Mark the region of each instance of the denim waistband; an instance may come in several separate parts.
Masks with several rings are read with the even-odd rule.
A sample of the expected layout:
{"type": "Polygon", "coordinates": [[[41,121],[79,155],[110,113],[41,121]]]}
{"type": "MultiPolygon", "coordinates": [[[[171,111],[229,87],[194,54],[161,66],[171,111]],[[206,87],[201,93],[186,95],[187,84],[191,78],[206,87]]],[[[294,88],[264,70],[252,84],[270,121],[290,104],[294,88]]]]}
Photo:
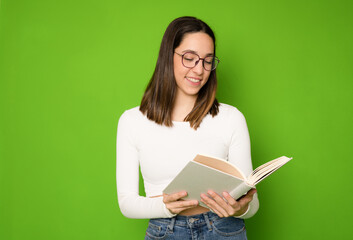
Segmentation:
{"type": "Polygon", "coordinates": [[[221,217],[218,216],[218,215],[210,211],[201,214],[193,215],[188,216],[178,215],[174,218],[176,218],[176,221],[196,221],[198,220],[203,221],[207,219],[210,220],[215,220],[221,217]]]}
{"type": "Polygon", "coordinates": [[[175,225],[180,226],[188,226],[193,225],[194,227],[206,224],[209,229],[211,229],[211,227],[212,221],[216,221],[214,220],[221,218],[216,214],[214,213],[209,211],[204,213],[195,215],[185,216],[178,215],[172,218],[162,218],[152,219],[150,220],[152,223],[156,221],[168,225],[168,228],[172,230],[173,229],[175,225]]]}

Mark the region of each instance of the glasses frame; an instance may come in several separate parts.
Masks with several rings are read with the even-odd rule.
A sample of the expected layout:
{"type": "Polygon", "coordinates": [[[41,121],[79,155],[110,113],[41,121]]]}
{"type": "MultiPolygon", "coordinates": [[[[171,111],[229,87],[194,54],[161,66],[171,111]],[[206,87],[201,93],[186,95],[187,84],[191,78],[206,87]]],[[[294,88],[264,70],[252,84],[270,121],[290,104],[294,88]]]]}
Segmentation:
{"type": "MultiPolygon", "coordinates": [[[[197,66],[200,61],[201,60],[202,60],[202,64],[203,68],[207,71],[212,71],[216,69],[220,61],[216,56],[212,56],[214,59],[216,64],[214,64],[214,67],[210,70],[206,69],[204,63],[205,58],[206,58],[208,57],[202,58],[197,54],[193,52],[186,52],[182,54],[181,54],[177,52],[173,52],[182,57],[182,63],[184,67],[189,68],[193,68],[197,66]],[[187,53],[191,53],[197,56],[198,56],[199,59],[196,61],[194,66],[192,67],[185,66],[184,61],[183,63],[184,59],[184,55],[189,54],[187,53]]],[[[209,57],[211,57],[210,55],[209,57]]]]}

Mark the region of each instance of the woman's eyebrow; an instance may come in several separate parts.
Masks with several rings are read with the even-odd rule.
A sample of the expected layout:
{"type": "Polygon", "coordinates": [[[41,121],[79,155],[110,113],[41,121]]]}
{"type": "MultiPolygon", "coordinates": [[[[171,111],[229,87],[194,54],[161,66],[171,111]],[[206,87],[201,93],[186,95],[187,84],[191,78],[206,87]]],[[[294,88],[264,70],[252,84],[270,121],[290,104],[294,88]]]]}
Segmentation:
{"type": "MultiPolygon", "coordinates": [[[[184,53],[188,52],[198,54],[196,51],[189,49],[185,50],[181,52],[184,53]]],[[[213,53],[210,53],[206,54],[206,56],[214,56],[214,54],[213,53]]]]}
{"type": "Polygon", "coordinates": [[[189,49],[187,49],[181,52],[184,53],[188,52],[197,54],[197,52],[193,50],[189,49]]]}

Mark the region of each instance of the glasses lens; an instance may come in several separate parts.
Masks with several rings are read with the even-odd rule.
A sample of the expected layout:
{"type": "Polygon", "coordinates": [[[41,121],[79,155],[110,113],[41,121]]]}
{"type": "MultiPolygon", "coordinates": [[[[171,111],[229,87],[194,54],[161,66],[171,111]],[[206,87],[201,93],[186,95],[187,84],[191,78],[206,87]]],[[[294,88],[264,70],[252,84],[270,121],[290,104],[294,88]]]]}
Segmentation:
{"type": "Polygon", "coordinates": [[[211,57],[210,55],[210,57],[206,57],[204,60],[203,64],[205,69],[209,71],[213,70],[215,69],[217,64],[215,60],[215,57],[211,57]]]}
{"type": "MultiPolygon", "coordinates": [[[[193,53],[185,53],[183,56],[182,61],[183,65],[188,68],[192,68],[196,66],[200,59],[198,55],[193,53]]],[[[217,66],[219,62],[218,58],[217,57],[209,56],[204,59],[202,64],[205,70],[210,71],[214,70],[217,66]]]]}
{"type": "Polygon", "coordinates": [[[196,63],[199,59],[198,55],[197,55],[193,53],[187,53],[183,55],[183,64],[185,67],[192,68],[196,65],[196,63]]]}

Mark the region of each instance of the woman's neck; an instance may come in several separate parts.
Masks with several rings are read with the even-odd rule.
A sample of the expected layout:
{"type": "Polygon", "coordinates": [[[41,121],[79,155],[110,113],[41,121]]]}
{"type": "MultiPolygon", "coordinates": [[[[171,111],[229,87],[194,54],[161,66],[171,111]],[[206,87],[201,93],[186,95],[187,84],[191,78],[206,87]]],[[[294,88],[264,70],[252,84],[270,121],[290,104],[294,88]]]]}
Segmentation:
{"type": "Polygon", "coordinates": [[[197,95],[193,96],[185,95],[178,93],[177,94],[175,100],[173,109],[172,114],[172,120],[175,121],[184,121],[185,117],[190,113],[193,108],[197,98],[197,95]]]}

